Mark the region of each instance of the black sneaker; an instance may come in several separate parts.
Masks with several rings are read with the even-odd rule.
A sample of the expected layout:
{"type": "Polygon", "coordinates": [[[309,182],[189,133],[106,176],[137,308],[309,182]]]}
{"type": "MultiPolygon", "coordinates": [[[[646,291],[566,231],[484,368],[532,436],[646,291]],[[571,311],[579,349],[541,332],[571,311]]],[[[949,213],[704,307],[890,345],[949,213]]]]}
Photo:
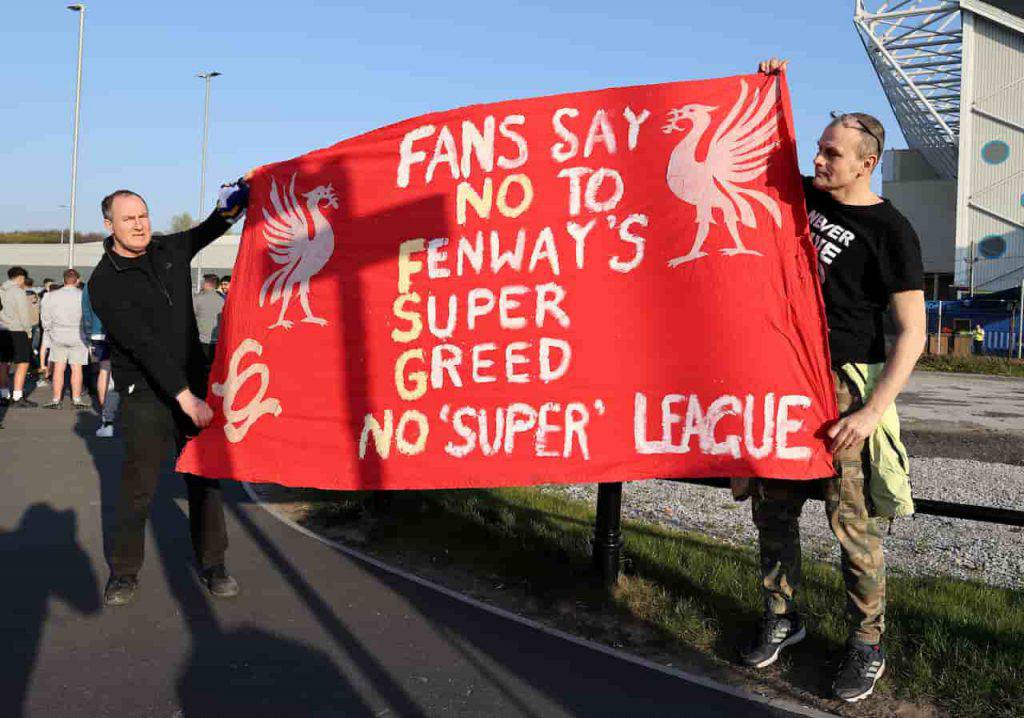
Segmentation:
{"type": "Polygon", "coordinates": [[[850,641],[847,647],[847,651],[833,685],[834,695],[841,700],[852,703],[859,701],[871,695],[878,679],[883,675],[885,668],[885,652],[881,645],[871,646],[850,641]]]}
{"type": "Polygon", "coordinates": [[[119,606],[127,604],[132,601],[136,593],[138,583],[136,575],[130,575],[116,576],[112,575],[108,581],[104,592],[103,601],[106,606],[119,606]]]}
{"type": "Polygon", "coordinates": [[[239,586],[236,580],[228,574],[225,565],[221,564],[205,570],[200,573],[200,580],[212,596],[219,598],[230,598],[238,595],[239,591],[239,586]]]}
{"type": "Polygon", "coordinates": [[[38,403],[31,400],[24,396],[17,400],[12,400],[9,406],[16,408],[38,408],[38,403]]]}
{"type": "Polygon", "coordinates": [[[758,634],[754,642],[741,652],[741,660],[745,665],[755,668],[763,668],[775,663],[784,647],[798,643],[806,637],[806,630],[798,614],[794,613],[784,615],[769,615],[764,617],[759,625],[758,634]]]}
{"type": "Polygon", "coordinates": [[[53,400],[42,405],[42,408],[47,409],[54,409],[59,410],[63,408],[63,399],[58,400],[53,400]]]}

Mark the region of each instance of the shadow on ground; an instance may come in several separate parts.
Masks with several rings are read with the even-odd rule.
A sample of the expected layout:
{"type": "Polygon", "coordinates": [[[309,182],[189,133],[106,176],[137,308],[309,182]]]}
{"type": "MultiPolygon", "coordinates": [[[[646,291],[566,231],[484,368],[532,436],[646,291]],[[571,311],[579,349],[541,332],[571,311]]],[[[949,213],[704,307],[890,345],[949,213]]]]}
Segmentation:
{"type": "MultiPolygon", "coordinates": [[[[173,472],[170,455],[150,511],[150,530],[156,541],[157,555],[169,587],[189,632],[191,650],[177,678],[177,689],[182,718],[204,718],[242,715],[251,717],[295,715],[312,716],[367,716],[373,713],[329,655],[317,648],[253,625],[226,627],[218,616],[216,601],[203,590],[195,572],[188,520],[178,504],[187,504],[185,483],[173,472]]],[[[100,490],[103,520],[104,546],[108,548],[115,518],[122,448],[121,441],[95,438],[96,416],[80,413],[75,430],[88,447],[101,480],[100,490]]],[[[415,707],[378,667],[374,689],[391,704],[415,707]]],[[[238,486],[227,481],[224,501],[239,515],[245,515],[234,504],[248,500],[238,486]]],[[[348,651],[364,674],[373,674],[377,664],[370,659],[361,665],[358,656],[348,651]]],[[[243,587],[243,596],[233,600],[260,601],[257,587],[243,587]]],[[[308,610],[331,613],[323,606],[309,603],[310,596],[305,596],[308,610]]],[[[401,715],[419,715],[415,709],[401,715]]]]}
{"type": "Polygon", "coordinates": [[[100,608],[98,582],[91,560],[77,540],[78,527],[75,511],[58,511],[46,503],[35,503],[24,512],[17,527],[10,531],[0,530],[0,568],[6,588],[0,592],[0,628],[5,656],[0,674],[0,715],[13,718],[22,715],[24,701],[49,613],[49,602],[54,599],[62,601],[80,614],[95,614],[100,608]]]}

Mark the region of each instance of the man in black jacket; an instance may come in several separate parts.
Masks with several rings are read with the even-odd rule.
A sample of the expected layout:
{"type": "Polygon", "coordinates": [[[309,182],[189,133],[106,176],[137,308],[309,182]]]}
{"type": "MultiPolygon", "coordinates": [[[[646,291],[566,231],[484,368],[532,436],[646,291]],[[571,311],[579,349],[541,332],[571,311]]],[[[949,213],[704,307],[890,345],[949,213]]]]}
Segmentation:
{"type": "MultiPolygon", "coordinates": [[[[103,598],[107,605],[124,605],[133,599],[143,559],[145,527],[161,464],[172,447],[179,453],[189,437],[211,423],[212,411],[205,401],[208,368],[201,348],[192,302],[189,263],[200,250],[221,235],[242,215],[248,200],[248,187],[244,179],[222,189],[217,208],[204,222],[186,232],[152,238],[147,202],[133,191],[118,190],[103,199],[101,206],[107,230],[111,233],[104,242],[104,254],[87,284],[94,310],[104,324],[111,349],[112,374],[122,396],[122,415],[125,452],[113,540],[109,557],[111,573],[103,598]]],[[[223,565],[227,542],[220,483],[186,474],[191,535],[202,583],[216,597],[236,596],[239,587],[223,565]]]]}

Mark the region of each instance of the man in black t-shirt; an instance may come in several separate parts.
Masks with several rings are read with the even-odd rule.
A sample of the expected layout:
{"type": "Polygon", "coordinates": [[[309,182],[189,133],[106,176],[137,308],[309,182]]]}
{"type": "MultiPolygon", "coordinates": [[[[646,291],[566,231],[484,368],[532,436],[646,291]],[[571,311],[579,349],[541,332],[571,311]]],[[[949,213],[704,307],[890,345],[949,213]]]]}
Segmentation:
{"type": "MultiPolygon", "coordinates": [[[[782,649],[803,639],[806,632],[797,610],[796,595],[801,575],[799,518],[804,501],[817,492],[823,493],[830,524],[841,546],[841,566],[847,593],[847,613],[852,623],[846,654],[832,688],[837,698],[853,703],[868,696],[885,670],[885,654],[880,642],[884,628],[885,574],[882,541],[890,517],[879,515],[868,483],[873,470],[866,440],[877,431],[880,421],[906,383],[924,346],[925,332],[922,261],[918,238],[907,219],[888,201],[871,192],[870,179],[881,157],[885,132],[878,119],[863,113],[835,114],[819,139],[814,178],[805,178],[804,189],[812,239],[816,249],[828,325],[832,370],[841,418],[828,430],[837,476],[819,481],[757,480],[751,493],[754,523],[758,527],[765,615],[755,640],[741,653],[744,664],[762,668],[776,661],[782,649]],[[882,315],[890,308],[897,328],[895,341],[887,356],[882,315]],[[853,382],[850,371],[878,378],[873,387],[862,391],[869,382],[853,382]]],[[[786,63],[773,59],[760,65],[761,72],[777,73],[786,63]]]]}

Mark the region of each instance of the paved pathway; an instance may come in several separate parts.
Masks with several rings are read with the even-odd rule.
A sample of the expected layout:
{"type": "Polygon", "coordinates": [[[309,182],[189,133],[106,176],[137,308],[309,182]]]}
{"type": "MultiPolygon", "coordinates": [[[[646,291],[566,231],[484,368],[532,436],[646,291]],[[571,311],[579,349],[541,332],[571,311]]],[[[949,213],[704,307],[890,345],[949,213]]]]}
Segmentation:
{"type": "Polygon", "coordinates": [[[1018,378],[932,372],[915,372],[897,402],[901,418],[911,424],[924,422],[943,428],[977,429],[1024,435],[1024,379],[1018,378]]]}
{"type": "Polygon", "coordinates": [[[213,603],[200,589],[191,572],[183,493],[175,480],[164,481],[155,503],[139,595],[130,607],[103,610],[99,596],[106,577],[101,526],[111,518],[121,442],[94,438],[95,415],[68,411],[9,410],[0,433],[0,578],[0,715],[4,718],[148,718],[272,718],[319,716],[783,716],[792,714],[686,681],[547,635],[361,564],[289,528],[249,501],[237,485],[228,488],[229,565],[244,589],[239,599],[213,603]]]}

